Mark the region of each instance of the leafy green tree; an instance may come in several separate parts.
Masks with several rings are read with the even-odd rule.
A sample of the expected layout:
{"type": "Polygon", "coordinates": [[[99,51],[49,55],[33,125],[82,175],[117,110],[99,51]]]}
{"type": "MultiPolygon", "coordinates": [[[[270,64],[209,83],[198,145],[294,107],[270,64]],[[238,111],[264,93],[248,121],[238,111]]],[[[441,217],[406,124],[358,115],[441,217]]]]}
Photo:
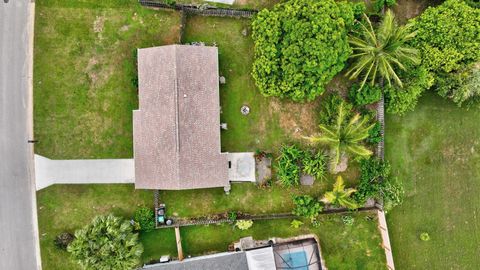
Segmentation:
{"type": "Polygon", "coordinates": [[[265,96],[274,96],[284,98],[290,98],[296,101],[312,100],[324,92],[326,84],[338,73],[343,69],[351,51],[347,41],[347,28],[353,24],[353,16],[352,5],[331,0],[290,0],[276,4],[272,10],[265,9],[259,12],[252,23],[252,35],[255,45],[255,56],[252,75],[261,93],[265,96]]]}
{"type": "Polygon", "coordinates": [[[326,156],[323,152],[320,151],[315,154],[313,154],[309,152],[304,152],[304,156],[302,161],[303,165],[303,173],[313,176],[316,180],[323,180],[325,179],[326,169],[326,161],[327,157],[326,156]]]}
{"type": "Polygon", "coordinates": [[[322,210],[323,210],[323,208],[320,202],[316,199],[308,195],[299,195],[297,196],[293,196],[293,200],[295,207],[292,213],[298,216],[308,218],[312,220],[317,217],[322,210]]]}
{"type": "Polygon", "coordinates": [[[327,204],[333,204],[331,205],[341,206],[345,207],[349,209],[355,209],[359,207],[357,203],[350,197],[356,190],[351,188],[347,189],[345,187],[343,178],[340,176],[338,176],[334,185],[333,190],[325,193],[321,201],[327,204]]]}
{"type": "Polygon", "coordinates": [[[276,168],[277,172],[277,177],[280,183],[285,187],[290,187],[299,185],[300,175],[300,161],[304,154],[303,151],[294,145],[289,146],[283,146],[280,151],[276,168]]]}
{"type": "Polygon", "coordinates": [[[143,246],[138,241],[138,234],[132,233],[132,227],[129,222],[110,214],[109,216],[97,216],[90,224],[75,232],[75,240],[71,242],[67,249],[72,255],[75,260],[85,269],[106,270],[128,270],[136,268],[140,264],[143,251],[143,246]]]}
{"type": "Polygon", "coordinates": [[[153,230],[155,227],[155,214],[153,210],[147,207],[139,207],[135,212],[134,217],[134,221],[138,223],[140,226],[140,230],[147,232],[153,230]]]}
{"type": "Polygon", "coordinates": [[[353,79],[363,75],[360,85],[362,89],[368,79],[373,87],[378,77],[387,80],[388,85],[392,85],[392,81],[401,87],[404,85],[398,74],[397,70],[405,70],[408,64],[416,64],[420,63],[420,59],[418,55],[418,51],[407,44],[416,34],[410,30],[409,26],[400,26],[396,23],[394,15],[392,11],[388,10],[385,15],[379,26],[375,30],[368,16],[364,15],[364,20],[361,24],[361,30],[359,35],[351,35],[348,40],[354,52],[350,57],[355,61],[346,75],[353,79]]]}
{"type": "Polygon", "coordinates": [[[333,172],[337,166],[343,154],[349,154],[357,156],[366,157],[370,156],[373,153],[361,143],[369,137],[369,132],[375,124],[368,124],[368,117],[363,117],[359,114],[356,114],[348,120],[346,116],[349,112],[345,108],[345,102],[342,102],[338,108],[335,124],[330,126],[321,124],[319,127],[321,131],[320,135],[311,137],[307,137],[311,142],[324,144],[330,146],[330,167],[333,172]]]}
{"type": "Polygon", "coordinates": [[[453,0],[448,0],[438,6],[429,8],[419,16],[412,21],[413,29],[418,33],[412,41],[412,45],[421,51],[422,59],[422,65],[427,69],[435,73],[450,72],[461,68],[468,64],[480,60],[480,9],[471,7],[463,1],[453,0]]]}

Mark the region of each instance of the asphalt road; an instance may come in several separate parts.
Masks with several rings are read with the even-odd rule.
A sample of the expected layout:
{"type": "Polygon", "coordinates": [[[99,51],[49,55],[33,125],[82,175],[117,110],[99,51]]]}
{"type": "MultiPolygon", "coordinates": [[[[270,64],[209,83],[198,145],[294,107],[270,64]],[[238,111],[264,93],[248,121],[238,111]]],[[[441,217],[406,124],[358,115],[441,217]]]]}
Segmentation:
{"type": "Polygon", "coordinates": [[[10,0],[7,4],[0,0],[0,270],[31,270],[40,269],[37,226],[36,205],[33,164],[33,152],[31,144],[26,143],[31,137],[32,126],[30,88],[30,63],[29,38],[31,30],[29,22],[29,17],[33,7],[28,0],[10,0]]]}

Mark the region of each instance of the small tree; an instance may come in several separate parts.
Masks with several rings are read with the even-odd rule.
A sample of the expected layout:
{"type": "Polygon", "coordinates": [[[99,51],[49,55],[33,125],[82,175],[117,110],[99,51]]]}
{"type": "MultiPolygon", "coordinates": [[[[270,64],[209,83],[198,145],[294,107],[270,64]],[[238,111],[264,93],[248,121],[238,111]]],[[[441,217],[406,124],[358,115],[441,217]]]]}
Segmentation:
{"type": "Polygon", "coordinates": [[[391,10],[388,10],[385,15],[379,26],[375,30],[368,16],[364,15],[364,22],[361,23],[361,28],[360,35],[356,36],[354,35],[349,37],[349,42],[352,47],[354,52],[351,56],[355,62],[346,74],[351,80],[363,75],[360,88],[362,88],[369,79],[371,86],[375,85],[377,77],[385,79],[391,85],[392,81],[401,87],[403,86],[402,81],[397,74],[396,69],[405,70],[407,64],[420,64],[419,52],[406,44],[415,37],[415,33],[410,30],[409,26],[398,26],[395,20],[395,16],[391,10]]]}
{"type": "Polygon", "coordinates": [[[346,190],[342,176],[338,176],[334,185],[333,190],[325,193],[321,201],[325,203],[334,205],[338,206],[342,206],[351,209],[355,209],[359,207],[357,203],[350,196],[357,190],[350,188],[346,190]]]}
{"type": "Polygon", "coordinates": [[[75,232],[76,239],[69,245],[67,250],[71,253],[74,259],[85,269],[105,270],[109,269],[128,270],[133,269],[140,264],[143,247],[138,241],[138,234],[132,233],[132,227],[129,222],[117,217],[110,215],[108,216],[98,216],[93,219],[92,223],[75,232]]]}
{"type": "Polygon", "coordinates": [[[253,223],[253,221],[251,220],[237,220],[235,225],[238,229],[243,230],[247,230],[252,227],[253,223]]]}
{"type": "Polygon", "coordinates": [[[319,125],[320,129],[322,133],[319,136],[307,137],[311,142],[325,144],[330,147],[330,168],[334,172],[340,161],[342,154],[352,154],[356,156],[368,157],[373,153],[360,143],[369,137],[369,132],[375,124],[368,125],[368,118],[362,117],[358,114],[354,115],[348,122],[346,116],[349,112],[346,109],[344,100],[338,108],[335,125],[329,126],[323,124],[319,125]]]}
{"type": "Polygon", "coordinates": [[[298,196],[293,196],[293,200],[295,207],[292,212],[294,214],[298,216],[308,218],[312,220],[317,217],[322,210],[323,208],[320,202],[312,197],[308,195],[300,195],[298,196]]]}

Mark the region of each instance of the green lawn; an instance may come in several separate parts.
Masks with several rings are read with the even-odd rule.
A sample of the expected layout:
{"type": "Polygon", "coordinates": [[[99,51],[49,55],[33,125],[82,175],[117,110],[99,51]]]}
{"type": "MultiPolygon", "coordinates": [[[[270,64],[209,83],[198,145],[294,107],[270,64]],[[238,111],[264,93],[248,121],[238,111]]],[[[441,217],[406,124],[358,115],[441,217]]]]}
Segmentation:
{"type": "Polygon", "coordinates": [[[433,93],[427,93],[420,101],[414,112],[402,117],[386,116],[386,157],[392,162],[393,172],[405,185],[406,197],[402,206],[395,209],[387,216],[395,262],[397,269],[477,269],[480,264],[480,229],[480,220],[477,215],[480,209],[480,109],[472,109],[458,108],[449,101],[445,101],[433,93]],[[428,232],[432,239],[428,242],[419,241],[420,232],[428,232]]]}
{"type": "Polygon", "coordinates": [[[136,65],[135,52],[137,47],[148,47],[179,42],[180,13],[148,10],[142,7],[134,0],[124,1],[73,1],[36,1],[34,61],[34,111],[35,137],[39,142],[36,146],[36,153],[52,158],[119,158],[132,156],[132,110],[137,108],[137,91],[132,81],[136,76],[136,65]]]}
{"type": "MultiPolygon", "coordinates": [[[[375,218],[366,220],[367,213],[354,213],[355,221],[354,226],[345,226],[337,215],[330,215],[320,216],[321,224],[319,228],[304,227],[300,229],[294,229],[290,227],[290,220],[283,220],[255,222],[252,228],[247,231],[240,231],[227,224],[221,225],[186,227],[181,229],[185,255],[199,255],[216,251],[226,251],[229,244],[242,237],[251,235],[258,239],[267,239],[271,237],[287,237],[305,233],[316,233],[320,238],[323,254],[330,269],[384,269],[384,253],[380,245],[381,241],[375,218]]],[[[37,193],[41,251],[43,267],[50,270],[79,269],[77,265],[70,259],[68,253],[55,248],[53,241],[55,236],[64,231],[72,232],[84,226],[96,215],[112,213],[129,219],[137,207],[141,205],[150,205],[153,201],[152,191],[135,191],[132,185],[55,185],[37,193]]],[[[145,249],[143,257],[145,262],[166,254],[176,256],[175,238],[173,229],[162,229],[140,235],[145,249]]]]}

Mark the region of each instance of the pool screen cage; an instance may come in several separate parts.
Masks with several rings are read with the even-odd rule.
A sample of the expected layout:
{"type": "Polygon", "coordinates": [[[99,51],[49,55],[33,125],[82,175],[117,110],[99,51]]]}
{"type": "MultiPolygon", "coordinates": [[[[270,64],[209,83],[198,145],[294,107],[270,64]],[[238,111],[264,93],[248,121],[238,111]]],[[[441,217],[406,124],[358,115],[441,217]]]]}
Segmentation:
{"type": "Polygon", "coordinates": [[[305,239],[301,240],[283,243],[273,244],[273,249],[276,267],[277,269],[312,270],[322,270],[322,265],[319,250],[317,242],[313,239],[305,239]]]}

